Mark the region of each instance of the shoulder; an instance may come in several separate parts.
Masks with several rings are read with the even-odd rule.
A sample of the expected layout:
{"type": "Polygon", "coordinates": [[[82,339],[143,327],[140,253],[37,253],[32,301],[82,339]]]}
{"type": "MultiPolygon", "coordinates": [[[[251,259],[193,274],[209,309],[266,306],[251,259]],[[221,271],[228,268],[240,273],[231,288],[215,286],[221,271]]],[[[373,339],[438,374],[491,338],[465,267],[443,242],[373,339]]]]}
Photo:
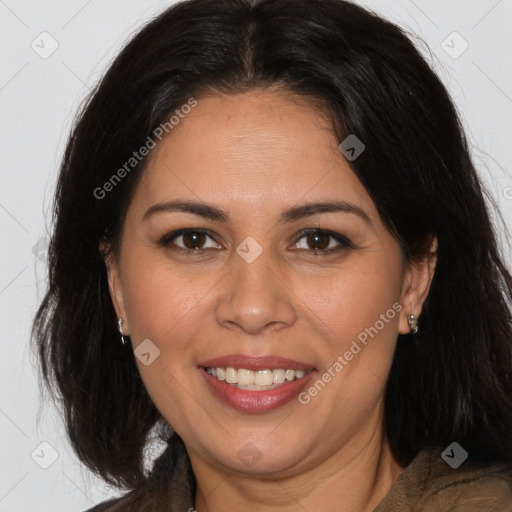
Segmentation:
{"type": "Polygon", "coordinates": [[[419,452],[412,462],[404,470],[375,512],[398,512],[414,510],[425,512],[440,512],[444,511],[457,512],[510,512],[512,508],[512,466],[504,464],[492,464],[486,465],[471,461],[470,457],[459,466],[452,468],[442,457],[443,450],[439,448],[431,448],[419,452]]]}
{"type": "Polygon", "coordinates": [[[504,464],[492,464],[486,465],[474,462],[469,458],[456,469],[452,469],[441,456],[443,450],[437,449],[432,449],[424,453],[432,475],[428,480],[428,484],[423,500],[429,508],[425,510],[442,510],[443,504],[453,503],[453,511],[484,512],[507,512],[512,510],[512,466],[504,464]]]}

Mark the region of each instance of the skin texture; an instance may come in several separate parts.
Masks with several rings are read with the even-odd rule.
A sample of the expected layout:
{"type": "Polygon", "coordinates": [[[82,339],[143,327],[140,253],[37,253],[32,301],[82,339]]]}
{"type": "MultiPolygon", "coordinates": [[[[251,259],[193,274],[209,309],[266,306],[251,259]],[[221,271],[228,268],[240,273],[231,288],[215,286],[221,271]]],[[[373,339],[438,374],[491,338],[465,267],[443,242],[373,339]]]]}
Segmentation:
{"type": "Polygon", "coordinates": [[[406,262],[396,241],[384,226],[373,203],[340,151],[327,118],[303,98],[275,91],[254,91],[244,94],[202,96],[191,113],[153,150],[127,213],[118,259],[107,258],[110,289],[115,308],[135,346],[149,338],[161,352],[149,367],[136,360],[144,382],[156,406],[185,442],[198,484],[195,507],[199,512],[226,510],[287,510],[370,511],[381,501],[403,469],[394,461],[383,433],[384,392],[398,333],[408,333],[407,312],[419,316],[434,272],[436,244],[434,237],[428,257],[413,265],[406,262]],[[210,391],[197,366],[203,360],[230,354],[277,355],[313,365],[319,377],[346,351],[361,332],[375,324],[397,302],[403,307],[306,406],[295,399],[276,410],[255,414],[234,410],[217,399],[210,391]],[[350,212],[322,213],[281,224],[278,216],[292,206],[340,199],[363,209],[370,222],[350,212]],[[204,202],[225,210],[230,222],[213,221],[187,212],[162,212],[143,218],[152,205],[177,199],[204,202]],[[235,250],[248,237],[255,239],[264,251],[253,263],[247,263],[235,250]],[[165,235],[182,228],[200,228],[210,231],[211,237],[178,237],[164,246],[158,244],[165,235]],[[353,247],[344,247],[326,234],[316,241],[300,231],[321,228],[348,237],[353,247]],[[250,441],[261,458],[250,467],[236,454],[250,441]],[[185,245],[206,248],[206,252],[193,254],[178,250],[185,245]],[[317,247],[342,249],[329,255],[314,254],[317,247]]]}

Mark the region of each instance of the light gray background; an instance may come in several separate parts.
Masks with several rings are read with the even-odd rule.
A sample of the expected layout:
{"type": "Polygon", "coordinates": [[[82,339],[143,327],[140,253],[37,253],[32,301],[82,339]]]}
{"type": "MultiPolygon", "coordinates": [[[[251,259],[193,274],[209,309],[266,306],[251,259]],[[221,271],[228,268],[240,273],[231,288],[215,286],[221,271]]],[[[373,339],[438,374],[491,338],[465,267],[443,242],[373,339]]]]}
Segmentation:
{"type": "MultiPolygon", "coordinates": [[[[44,405],[38,422],[40,400],[34,358],[28,349],[29,332],[34,313],[45,288],[44,246],[50,219],[48,214],[56,175],[67,135],[79,104],[125,42],[141,25],[173,2],[157,0],[48,0],[41,2],[26,0],[0,0],[1,67],[0,71],[1,145],[0,229],[2,248],[0,255],[0,322],[2,335],[0,365],[1,392],[0,409],[0,512],[52,511],[57,512],[81,511],[117,493],[96,479],[78,463],[65,436],[62,421],[52,406],[44,405]],[[51,49],[52,38],[58,42],[58,49],[45,60],[31,48],[32,43],[40,53],[51,49]],[[58,457],[46,470],[39,466],[50,464],[57,453],[58,457]],[[46,30],[52,37],[39,35],[46,30]]],[[[423,38],[432,51],[432,63],[451,92],[465,120],[476,163],[491,194],[499,201],[506,225],[512,226],[512,155],[510,149],[512,130],[512,73],[510,54],[512,43],[512,0],[389,0],[357,2],[383,14],[423,38]],[[470,45],[463,54],[454,58],[465,46],[464,40],[470,45]]],[[[512,263],[510,247],[504,246],[507,262],[512,263]]]]}

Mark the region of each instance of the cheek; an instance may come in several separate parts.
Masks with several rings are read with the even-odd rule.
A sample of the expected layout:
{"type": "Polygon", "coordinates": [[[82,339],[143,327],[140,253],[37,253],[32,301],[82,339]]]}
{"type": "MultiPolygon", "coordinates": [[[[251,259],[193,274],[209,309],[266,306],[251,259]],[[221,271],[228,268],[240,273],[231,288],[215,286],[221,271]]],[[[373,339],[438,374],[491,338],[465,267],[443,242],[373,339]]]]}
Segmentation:
{"type": "Polygon", "coordinates": [[[351,267],[350,272],[342,273],[334,280],[325,279],[322,286],[308,288],[307,292],[310,320],[322,334],[317,340],[323,339],[316,347],[322,355],[323,367],[319,369],[318,379],[302,395],[302,403],[310,403],[319,416],[323,415],[331,420],[326,428],[330,435],[339,435],[338,430],[355,436],[365,419],[376,411],[384,395],[387,379],[393,358],[397,334],[400,305],[399,301],[400,279],[400,269],[384,263],[367,261],[363,264],[351,267]]]}
{"type": "MultiPolygon", "coordinates": [[[[396,313],[397,305],[393,310],[393,304],[398,303],[400,298],[401,278],[400,272],[396,265],[372,264],[364,263],[339,274],[335,279],[325,279],[321,286],[309,288],[303,292],[307,298],[307,305],[316,314],[325,321],[331,333],[342,333],[345,340],[347,336],[353,338],[380,320],[382,315],[386,316],[385,326],[397,327],[398,317],[396,313]]],[[[379,330],[385,330],[379,321],[379,330]]]]}
{"type": "Polygon", "coordinates": [[[126,313],[130,321],[130,335],[135,350],[142,341],[148,339],[158,347],[159,354],[150,365],[146,365],[136,357],[136,362],[142,379],[153,402],[163,415],[175,428],[180,426],[184,414],[190,420],[199,414],[189,396],[199,394],[195,388],[194,342],[200,338],[200,328],[206,316],[208,293],[218,280],[207,274],[200,278],[166,262],[157,261],[148,254],[134,254],[132,261],[126,263],[124,292],[126,313]]]}
{"type": "Polygon", "coordinates": [[[128,263],[126,267],[126,283],[123,290],[127,315],[130,321],[130,329],[136,340],[148,338],[162,343],[170,337],[177,340],[186,336],[190,329],[189,335],[193,335],[193,328],[198,325],[198,321],[204,313],[204,309],[207,298],[208,291],[212,289],[218,279],[206,274],[202,277],[192,276],[179,267],[161,259],[154,261],[149,257],[139,256],[134,255],[133,264],[128,263]]]}
{"type": "MultiPolygon", "coordinates": [[[[392,257],[386,258],[376,254],[369,254],[368,257],[356,259],[334,278],[326,278],[302,290],[302,296],[307,297],[307,304],[311,321],[315,323],[323,341],[323,347],[318,347],[325,355],[323,372],[330,368],[332,374],[343,376],[335,379],[346,390],[352,390],[345,398],[349,403],[355,389],[360,390],[356,394],[361,397],[378,393],[384,384],[392,362],[398,330],[399,316],[402,307],[399,301],[402,282],[400,259],[392,257]],[[339,361],[336,368],[331,368],[335,361],[339,361]]],[[[341,388],[337,392],[346,393],[341,388]]]]}

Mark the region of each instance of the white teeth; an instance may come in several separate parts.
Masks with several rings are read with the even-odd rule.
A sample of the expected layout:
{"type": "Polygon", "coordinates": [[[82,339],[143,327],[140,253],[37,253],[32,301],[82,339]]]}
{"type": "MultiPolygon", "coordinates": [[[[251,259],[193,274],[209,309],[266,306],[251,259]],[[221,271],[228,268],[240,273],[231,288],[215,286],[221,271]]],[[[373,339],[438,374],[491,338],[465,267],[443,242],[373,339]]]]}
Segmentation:
{"type": "Polygon", "coordinates": [[[286,380],[290,381],[294,380],[295,376],[295,370],[292,370],[288,369],[287,371],[286,369],[285,376],[286,380]]]}
{"type": "Polygon", "coordinates": [[[247,386],[252,385],[256,382],[255,381],[254,371],[250,370],[243,369],[239,369],[238,372],[238,378],[235,382],[241,385],[247,386]]]}
{"type": "Polygon", "coordinates": [[[222,381],[224,380],[235,387],[246,390],[260,390],[271,389],[287,381],[297,380],[305,376],[306,371],[302,370],[286,369],[267,369],[254,371],[242,368],[238,369],[230,367],[226,368],[216,367],[218,368],[206,368],[206,371],[211,375],[222,381]]]}
{"type": "Polygon", "coordinates": [[[256,372],[254,376],[254,384],[258,386],[270,386],[273,382],[273,372],[269,369],[267,370],[261,370],[256,372]]]}
{"type": "Polygon", "coordinates": [[[233,368],[226,368],[225,374],[225,378],[226,382],[231,384],[235,384],[238,382],[238,378],[237,371],[233,368]]]}
{"type": "Polygon", "coordinates": [[[277,369],[273,370],[273,383],[276,384],[282,384],[285,380],[285,370],[283,369],[277,369]]]}

